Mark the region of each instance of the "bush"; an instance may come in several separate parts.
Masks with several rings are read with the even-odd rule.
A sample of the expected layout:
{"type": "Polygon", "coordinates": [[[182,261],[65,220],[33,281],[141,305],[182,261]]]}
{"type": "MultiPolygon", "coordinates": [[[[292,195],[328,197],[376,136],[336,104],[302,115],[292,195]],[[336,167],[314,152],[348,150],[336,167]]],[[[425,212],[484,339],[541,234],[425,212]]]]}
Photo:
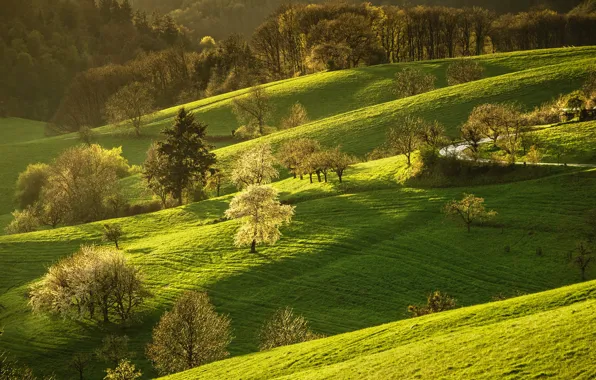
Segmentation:
{"type": "Polygon", "coordinates": [[[124,216],[132,216],[149,213],[159,211],[162,209],[162,205],[160,201],[152,200],[153,201],[148,201],[141,203],[130,205],[126,205],[123,210],[124,216]]]}
{"type": "Polygon", "coordinates": [[[27,207],[27,208],[21,211],[16,210],[12,213],[13,219],[10,223],[5,229],[5,232],[10,235],[11,234],[15,234],[31,232],[36,230],[39,226],[40,222],[35,209],[31,207],[27,207]]]}
{"type": "Polygon", "coordinates": [[[107,323],[114,314],[123,322],[129,321],[150,294],[146,289],[143,277],[139,269],[128,263],[123,254],[119,251],[105,247],[83,246],[78,252],[71,256],[65,258],[49,268],[45,276],[30,288],[30,304],[34,312],[44,312],[61,315],[65,317],[78,318],[100,319],[107,323]]]}
{"type": "Polygon", "coordinates": [[[456,60],[452,63],[451,63],[447,69],[447,79],[448,85],[455,85],[465,83],[482,79],[482,77],[484,70],[482,66],[475,60],[461,58],[456,60]]]}
{"type": "Polygon", "coordinates": [[[416,95],[430,91],[435,88],[435,81],[436,79],[434,75],[425,73],[423,70],[416,68],[405,68],[397,73],[395,79],[395,93],[398,98],[402,98],[416,95]]]}
{"type": "Polygon", "coordinates": [[[323,337],[314,333],[310,330],[307,320],[302,316],[293,314],[293,309],[289,307],[277,310],[273,316],[264,324],[259,334],[260,346],[260,351],[268,350],[276,347],[294,344],[316,339],[323,337]]]}
{"type": "Polygon", "coordinates": [[[454,309],[456,306],[456,300],[452,297],[446,294],[439,291],[435,291],[428,295],[426,305],[412,305],[408,306],[408,311],[413,317],[417,317],[429,314],[436,313],[447,310],[454,309]]]}
{"type": "Polygon", "coordinates": [[[122,236],[123,235],[121,226],[116,224],[104,224],[103,236],[103,240],[105,241],[112,242],[115,244],[116,249],[120,249],[119,248],[118,242],[122,236]]]}
{"type": "Polygon", "coordinates": [[[121,360],[117,367],[114,370],[110,369],[106,369],[106,375],[103,380],[135,380],[141,378],[142,374],[140,370],[137,370],[134,364],[127,360],[121,360]]]}
{"type": "Polygon", "coordinates": [[[43,187],[45,186],[48,180],[50,167],[47,164],[39,163],[28,165],[26,169],[21,173],[19,175],[16,186],[15,198],[20,208],[22,209],[35,204],[40,199],[43,187]]]}

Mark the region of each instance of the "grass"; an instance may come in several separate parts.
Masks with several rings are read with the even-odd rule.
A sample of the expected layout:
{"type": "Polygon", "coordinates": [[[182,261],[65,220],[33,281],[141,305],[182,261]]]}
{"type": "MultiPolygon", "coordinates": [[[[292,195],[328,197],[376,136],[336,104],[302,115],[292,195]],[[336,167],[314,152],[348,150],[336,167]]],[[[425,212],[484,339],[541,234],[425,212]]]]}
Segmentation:
{"type": "MultiPolygon", "coordinates": [[[[579,273],[565,262],[564,255],[580,237],[584,210],[593,207],[593,194],[596,189],[596,171],[582,170],[529,181],[499,185],[443,189],[414,189],[400,186],[398,180],[403,169],[403,159],[393,158],[359,165],[347,174],[346,185],[341,186],[334,180],[327,184],[287,179],[275,184],[286,199],[292,199],[297,208],[295,221],[276,246],[260,248],[257,256],[232,246],[232,237],[237,225],[234,221],[218,222],[230,198],[226,196],[182,207],[120,220],[126,235],[122,245],[129,259],[141,266],[155,295],[146,308],[141,322],[129,328],[96,326],[92,323],[64,321],[44,316],[32,316],[25,300],[27,285],[44,273],[47,265],[72,252],[82,243],[100,243],[101,223],[84,225],[26,234],[0,237],[0,266],[11,269],[0,280],[0,320],[5,329],[0,345],[41,372],[56,371],[62,378],[73,375],[65,365],[74,352],[95,350],[105,333],[112,332],[129,335],[137,355],[134,360],[147,375],[153,375],[149,363],[143,359],[143,346],[149,341],[151,328],[179,294],[185,289],[206,289],[219,310],[232,316],[235,339],[230,348],[233,355],[247,354],[257,349],[256,334],[263,320],[279,307],[290,305],[309,319],[315,330],[330,335],[352,331],[404,318],[407,304],[422,302],[427,292],[438,288],[456,296],[462,306],[486,302],[498,293],[538,292],[578,281],[579,273]],[[500,212],[495,223],[474,227],[469,235],[462,226],[446,220],[439,210],[447,200],[460,197],[462,192],[471,192],[486,198],[489,207],[500,212]],[[539,245],[545,252],[540,258],[534,253],[539,245]]],[[[105,364],[95,363],[91,373],[98,376],[105,364]]]]}
{"type": "MultiPolygon", "coordinates": [[[[464,307],[489,302],[494,295],[539,292],[578,282],[579,272],[565,261],[565,255],[583,235],[585,211],[594,207],[596,169],[562,169],[533,172],[534,168],[516,168],[499,179],[502,184],[480,185],[481,179],[449,188],[424,188],[406,180],[409,172],[401,156],[358,164],[347,171],[344,184],[339,184],[333,174],[330,183],[313,183],[288,178],[274,183],[283,200],[296,206],[296,218],[277,245],[260,248],[258,255],[232,246],[237,223],[221,219],[233,194],[177,208],[113,221],[121,224],[125,235],[121,245],[130,261],[140,266],[154,295],[142,312],[142,319],[130,327],[98,325],[88,321],[69,321],[31,314],[26,297],[28,286],[43,275],[49,265],[77,250],[81,244],[104,244],[101,240],[102,222],[18,235],[0,236],[0,267],[5,269],[0,279],[0,326],[4,328],[0,346],[42,373],[55,372],[60,379],[74,376],[67,363],[75,352],[93,352],[107,333],[127,334],[137,355],[132,359],[148,377],[156,375],[144,355],[144,348],[159,317],[185,289],[206,289],[218,310],[231,315],[235,338],[229,350],[233,356],[249,354],[257,349],[256,333],[265,319],[281,306],[291,306],[310,320],[315,330],[328,335],[343,334],[405,318],[408,304],[423,302],[426,294],[436,288],[454,295],[464,307]],[[446,201],[460,197],[466,191],[486,198],[487,206],[500,213],[495,221],[474,227],[469,235],[462,226],[445,219],[439,210],[446,201]],[[535,255],[540,246],[545,254],[535,255]]],[[[452,137],[473,106],[486,102],[517,100],[528,108],[579,87],[596,48],[571,48],[480,57],[488,77],[480,81],[437,90],[411,98],[392,100],[391,79],[401,64],[317,74],[267,85],[276,108],[275,121],[298,99],[306,106],[314,122],[296,129],[229,146],[230,141],[218,137],[218,158],[226,163],[261,140],[276,145],[293,137],[313,137],[328,145],[342,144],[345,150],[361,156],[382,142],[387,129],[408,113],[443,122],[452,137]]],[[[362,374],[357,359],[339,360],[358,344],[347,344],[320,374],[303,362],[295,365],[301,376],[337,377],[341,372],[353,377],[388,377],[391,370],[381,365],[389,356],[402,357],[397,362],[406,377],[435,377],[433,372],[403,365],[409,347],[419,358],[425,350],[436,352],[437,364],[449,361],[448,350],[438,350],[449,342],[461,342],[461,362],[474,359],[474,351],[463,343],[485,334],[492,343],[500,334],[511,338],[505,342],[523,341],[506,319],[493,318],[493,324],[466,326],[467,312],[501,314],[489,304],[419,320],[437,324],[433,331],[410,330],[416,340],[428,342],[417,347],[407,340],[408,334],[396,333],[393,341],[373,343],[380,351],[369,356],[362,346],[362,374]],[[439,334],[433,334],[448,321],[459,321],[439,334]],[[384,344],[396,346],[394,351],[381,350],[384,344]]],[[[20,137],[17,124],[3,120],[14,139],[1,144],[0,224],[8,219],[14,183],[19,172],[32,162],[48,162],[62,150],[79,142],[76,133],[48,138],[20,137]]],[[[131,164],[141,164],[147,147],[163,125],[170,122],[176,107],[153,115],[144,137],[136,139],[109,125],[96,130],[95,140],[106,147],[121,146],[131,164]]],[[[230,112],[231,100],[245,90],[188,104],[209,127],[210,134],[223,136],[236,126],[230,112]]],[[[567,305],[536,301],[541,312],[523,312],[530,326],[560,315],[562,323],[552,326],[568,336],[567,305]]],[[[128,198],[140,201],[148,200],[137,175],[121,180],[128,198]]],[[[448,61],[435,61],[416,64],[437,74],[439,87],[444,86],[444,71],[448,61]]],[[[281,349],[269,353],[280,375],[292,376],[292,366],[274,358],[281,349]]],[[[99,378],[108,364],[94,362],[89,371],[90,378],[99,378]]],[[[225,363],[259,358],[257,354],[212,365],[214,378],[225,363]]],[[[247,362],[247,375],[259,377],[258,370],[247,362]]],[[[397,333],[411,326],[408,321],[395,324],[397,333]]],[[[310,344],[316,345],[350,336],[342,335],[310,344]]],[[[375,339],[375,330],[365,330],[366,339],[375,339]]],[[[526,375],[523,368],[502,376],[526,375]]],[[[461,376],[478,377],[470,369],[461,376]]],[[[436,377],[446,376],[439,365],[436,377]]],[[[497,356],[498,360],[525,361],[497,356]]],[[[229,368],[238,372],[243,365],[229,368]]],[[[528,341],[526,348],[535,349],[528,341]]]]}
{"type": "Polygon", "coordinates": [[[46,123],[37,121],[18,118],[0,118],[0,132],[1,140],[0,144],[12,144],[44,138],[45,124],[46,123]]]}
{"type": "MultiPolygon", "coordinates": [[[[384,65],[356,69],[322,73],[275,82],[267,85],[275,111],[271,123],[275,126],[297,100],[307,108],[312,123],[297,130],[276,133],[262,140],[276,143],[297,136],[314,137],[329,145],[340,143],[353,153],[361,155],[371,150],[383,140],[386,131],[402,114],[412,112],[431,119],[436,119],[446,124],[452,136],[456,135],[456,128],[476,104],[491,101],[509,101],[514,99],[526,106],[531,107],[578,87],[589,65],[587,59],[596,55],[596,47],[583,47],[500,54],[477,57],[486,69],[484,80],[470,84],[446,88],[445,71],[450,61],[444,60],[415,63],[384,65]],[[395,101],[392,92],[392,79],[397,71],[408,65],[415,65],[436,74],[438,90],[419,96],[395,101]]],[[[16,179],[29,163],[50,161],[66,148],[79,143],[77,133],[0,145],[0,155],[4,158],[0,169],[0,177],[5,179],[0,186],[0,215],[9,213],[14,207],[12,201],[16,179]]],[[[118,126],[106,126],[95,130],[95,141],[108,148],[122,146],[124,155],[133,165],[142,163],[151,141],[157,138],[161,129],[172,121],[179,107],[172,107],[150,116],[142,138],[136,138],[118,126]]],[[[208,132],[210,136],[228,136],[238,125],[232,113],[232,98],[246,94],[246,89],[186,104],[187,108],[194,110],[198,119],[209,125],[208,132]]],[[[217,153],[221,160],[228,161],[257,141],[253,141],[224,148],[236,141],[225,138],[216,138],[213,143],[218,147],[217,153]]]]}
{"type": "Polygon", "coordinates": [[[546,128],[533,133],[539,141],[539,145],[544,153],[543,162],[558,162],[577,163],[596,164],[596,121],[590,121],[588,122],[564,124],[550,128],[546,128]]]}
{"type": "Polygon", "coordinates": [[[358,379],[430,378],[435,379],[512,379],[529,378],[589,379],[596,377],[593,352],[593,338],[596,333],[596,281],[536,294],[379,326],[341,335],[218,362],[189,371],[167,377],[166,380],[181,380],[202,378],[215,379],[329,379],[333,378],[358,379]]]}

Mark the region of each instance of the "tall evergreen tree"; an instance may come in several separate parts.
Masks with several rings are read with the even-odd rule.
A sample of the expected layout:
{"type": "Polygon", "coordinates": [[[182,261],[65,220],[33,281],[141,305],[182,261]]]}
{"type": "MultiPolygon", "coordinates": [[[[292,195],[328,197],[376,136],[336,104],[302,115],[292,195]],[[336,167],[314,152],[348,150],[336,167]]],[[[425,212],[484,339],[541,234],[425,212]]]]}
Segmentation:
{"type": "Polygon", "coordinates": [[[210,147],[205,140],[207,125],[196,121],[193,114],[181,107],[173,126],[165,128],[162,132],[166,137],[164,141],[158,142],[158,151],[161,156],[165,158],[169,174],[161,179],[165,188],[173,194],[174,198],[178,200],[178,204],[182,204],[183,190],[197,180],[202,180],[210,167],[215,164],[216,160],[215,154],[209,152],[210,147]]]}

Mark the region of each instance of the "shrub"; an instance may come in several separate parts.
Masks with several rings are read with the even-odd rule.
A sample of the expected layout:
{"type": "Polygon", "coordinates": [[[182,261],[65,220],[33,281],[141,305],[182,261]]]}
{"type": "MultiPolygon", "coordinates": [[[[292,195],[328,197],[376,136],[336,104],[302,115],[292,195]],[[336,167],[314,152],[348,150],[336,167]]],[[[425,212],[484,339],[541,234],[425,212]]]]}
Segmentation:
{"type": "Polygon", "coordinates": [[[408,311],[413,317],[417,317],[429,314],[441,312],[447,310],[454,309],[456,306],[456,300],[452,297],[446,294],[439,291],[434,291],[428,295],[426,305],[412,305],[408,306],[408,311]]]}
{"type": "Polygon", "coordinates": [[[447,81],[448,85],[455,85],[469,82],[474,81],[481,79],[484,71],[483,67],[475,60],[461,58],[456,60],[448,66],[447,71],[447,81]]]}
{"type": "Polygon", "coordinates": [[[129,340],[128,336],[124,335],[125,336],[107,335],[102,341],[102,346],[95,351],[96,356],[101,360],[106,362],[111,363],[116,366],[120,361],[131,357],[132,353],[128,349],[128,344],[129,340]]]}
{"type": "Polygon", "coordinates": [[[412,96],[431,91],[435,88],[435,81],[436,79],[434,75],[426,73],[420,69],[407,67],[396,74],[394,91],[397,97],[402,98],[412,96]]]}
{"type": "Polygon", "coordinates": [[[49,175],[49,165],[41,163],[29,164],[26,169],[21,173],[19,175],[16,186],[15,198],[20,208],[23,209],[36,203],[40,199],[43,187],[46,185],[49,175]]]}
{"type": "Polygon", "coordinates": [[[323,336],[313,333],[309,327],[308,321],[302,316],[298,315],[294,315],[293,309],[289,307],[285,307],[277,310],[274,314],[263,326],[259,334],[260,346],[260,351],[268,350],[276,347],[294,344],[320,338],[323,336]]]}
{"type": "Polygon", "coordinates": [[[61,260],[49,268],[45,276],[30,288],[30,304],[34,312],[44,312],[61,315],[65,317],[94,319],[99,318],[105,322],[109,322],[112,315],[116,315],[123,322],[129,321],[150,294],[146,289],[142,274],[138,268],[128,263],[123,254],[119,251],[107,247],[83,246],[77,253],[61,260]]]}
{"type": "Polygon", "coordinates": [[[6,234],[15,234],[31,232],[36,230],[39,226],[40,222],[35,209],[31,207],[27,207],[27,208],[21,211],[16,210],[12,213],[13,219],[10,223],[5,229],[6,234]]]}
{"type": "Polygon", "coordinates": [[[141,378],[142,374],[140,370],[137,371],[134,364],[127,360],[121,360],[117,367],[113,370],[108,368],[106,371],[106,375],[103,380],[135,380],[141,378]]]}
{"type": "Polygon", "coordinates": [[[120,225],[114,224],[104,224],[103,228],[103,239],[104,241],[113,242],[115,245],[116,249],[120,249],[119,248],[118,242],[122,236],[122,229],[120,225]]]}
{"type": "Polygon", "coordinates": [[[160,201],[152,200],[153,201],[148,201],[131,205],[126,205],[123,211],[124,216],[132,216],[149,213],[159,211],[162,209],[162,205],[160,201]]]}

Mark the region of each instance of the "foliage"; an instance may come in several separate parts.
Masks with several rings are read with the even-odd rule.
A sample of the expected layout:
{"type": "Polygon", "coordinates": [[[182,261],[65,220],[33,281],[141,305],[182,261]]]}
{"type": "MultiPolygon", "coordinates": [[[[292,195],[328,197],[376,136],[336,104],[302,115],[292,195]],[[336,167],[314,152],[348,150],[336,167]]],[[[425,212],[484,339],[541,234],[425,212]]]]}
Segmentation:
{"type": "Polygon", "coordinates": [[[115,369],[106,369],[106,375],[103,380],[134,380],[138,379],[142,377],[141,371],[136,369],[135,365],[129,361],[122,359],[118,365],[115,369]]]}
{"type": "Polygon", "coordinates": [[[91,362],[92,358],[90,354],[78,352],[74,354],[70,362],[69,363],[69,367],[73,369],[79,376],[79,380],[84,380],[84,375],[85,371],[89,366],[91,362]]]}
{"type": "Polygon", "coordinates": [[[293,309],[289,307],[285,307],[277,310],[263,325],[259,334],[259,339],[260,343],[259,347],[261,351],[269,350],[273,348],[283,346],[300,343],[323,337],[316,334],[311,331],[308,321],[302,315],[295,315],[293,309]]]}
{"type": "Polygon", "coordinates": [[[34,380],[38,379],[34,375],[31,369],[25,366],[22,366],[17,362],[13,360],[9,359],[7,353],[3,351],[0,351],[0,380],[34,380]]]}
{"type": "Polygon", "coordinates": [[[107,335],[102,341],[102,346],[96,350],[95,355],[101,360],[116,366],[123,360],[129,358],[132,354],[129,350],[128,346],[129,340],[128,336],[107,335]]]}
{"type": "Polygon", "coordinates": [[[116,249],[120,249],[118,243],[122,236],[123,235],[122,228],[119,224],[104,224],[103,227],[103,237],[104,241],[114,242],[116,249]]]}
{"type": "Polygon", "coordinates": [[[248,131],[254,131],[254,136],[261,136],[266,134],[267,122],[272,111],[272,106],[270,103],[266,90],[260,86],[256,86],[251,88],[247,96],[234,99],[233,104],[234,105],[233,110],[240,124],[248,131]]]}
{"type": "Polygon", "coordinates": [[[260,144],[248,151],[237,160],[233,168],[231,175],[231,181],[240,189],[245,188],[251,185],[259,185],[269,183],[280,175],[274,165],[276,161],[272,153],[271,146],[267,144],[260,144]]]}
{"type": "Polygon", "coordinates": [[[207,363],[225,358],[229,355],[227,348],[232,339],[229,316],[221,315],[216,312],[206,293],[189,291],[183,294],[174,305],[172,309],[164,314],[153,331],[153,341],[147,347],[147,355],[153,362],[159,373],[166,374],[187,370],[207,363]]]}
{"type": "Polygon", "coordinates": [[[534,145],[532,145],[526,155],[527,161],[532,164],[537,164],[541,162],[543,155],[538,148],[534,145]]]}
{"type": "Polygon", "coordinates": [[[269,186],[265,185],[249,185],[244,191],[234,197],[225,213],[226,217],[232,219],[241,219],[242,225],[236,234],[234,242],[238,247],[249,245],[251,246],[251,252],[256,252],[256,244],[274,244],[281,236],[279,229],[281,225],[290,223],[294,212],[294,206],[280,204],[276,190],[269,186]]]}
{"type": "Polygon", "coordinates": [[[328,152],[326,158],[328,160],[328,164],[327,164],[331,171],[337,174],[340,183],[342,183],[344,174],[346,169],[351,165],[357,162],[357,159],[353,156],[341,151],[339,146],[329,151],[328,152]]]}
{"type": "Polygon", "coordinates": [[[421,137],[424,132],[424,120],[410,116],[406,116],[404,119],[399,121],[396,127],[390,129],[387,135],[386,145],[390,151],[396,154],[402,154],[406,157],[408,165],[411,165],[411,156],[413,152],[419,148],[422,143],[421,137]]]}
{"type": "Polygon", "coordinates": [[[6,234],[13,234],[26,233],[34,231],[39,227],[40,221],[36,211],[33,207],[29,206],[21,211],[17,210],[13,211],[12,214],[13,220],[9,223],[5,229],[6,234]]]}
{"type": "Polygon", "coordinates": [[[190,186],[193,182],[203,180],[208,170],[216,161],[216,156],[209,151],[211,147],[205,142],[206,130],[206,125],[196,121],[193,114],[182,108],[179,111],[173,126],[166,128],[161,132],[165,136],[165,140],[157,142],[157,153],[166,163],[158,163],[145,168],[147,177],[155,180],[162,186],[164,191],[171,194],[181,205],[183,201],[183,190],[190,186]],[[147,171],[155,168],[154,172],[147,171]]]}
{"type": "Polygon", "coordinates": [[[281,120],[280,125],[280,130],[291,129],[299,126],[309,122],[308,114],[305,107],[301,103],[297,102],[291,107],[289,115],[285,118],[281,120]]]}
{"type": "Polygon", "coordinates": [[[41,197],[42,188],[46,185],[49,175],[49,165],[41,163],[34,164],[29,164],[26,169],[26,170],[19,174],[16,186],[15,198],[18,204],[21,209],[34,205],[41,197]]]}
{"type": "Polygon", "coordinates": [[[395,79],[395,95],[399,98],[409,97],[431,91],[435,88],[435,82],[436,78],[431,74],[426,73],[420,69],[411,67],[406,67],[396,74],[395,79]]]}
{"type": "Polygon", "coordinates": [[[443,210],[446,215],[462,221],[466,225],[468,233],[470,230],[472,222],[480,222],[488,220],[496,216],[497,212],[490,210],[486,210],[484,204],[484,198],[477,197],[472,194],[463,193],[463,199],[459,201],[455,200],[449,202],[444,206],[443,210]]]}
{"type": "Polygon", "coordinates": [[[128,121],[134,129],[136,136],[140,136],[143,123],[145,116],[151,112],[154,104],[154,99],[149,89],[143,84],[138,82],[134,82],[123,87],[114,94],[106,101],[105,108],[105,112],[107,116],[107,120],[114,124],[117,124],[124,121],[128,121]]]}
{"type": "Polygon", "coordinates": [[[426,305],[412,305],[408,306],[408,311],[412,317],[417,317],[429,314],[436,313],[448,310],[454,309],[456,306],[456,300],[452,297],[446,294],[439,291],[434,291],[428,295],[426,305]]]}
{"type": "Polygon", "coordinates": [[[137,267],[128,263],[123,253],[109,248],[90,246],[82,246],[78,252],[71,256],[67,257],[50,267],[41,280],[33,285],[30,290],[30,304],[34,312],[46,312],[60,315],[64,317],[95,319],[101,317],[104,322],[110,322],[110,317],[113,313],[123,322],[129,321],[144,301],[150,294],[146,289],[141,272],[137,267]]]}
{"type": "Polygon", "coordinates": [[[478,61],[473,60],[469,59],[457,59],[447,67],[447,83],[451,86],[474,81],[482,79],[482,77],[484,70],[478,61]]]}

